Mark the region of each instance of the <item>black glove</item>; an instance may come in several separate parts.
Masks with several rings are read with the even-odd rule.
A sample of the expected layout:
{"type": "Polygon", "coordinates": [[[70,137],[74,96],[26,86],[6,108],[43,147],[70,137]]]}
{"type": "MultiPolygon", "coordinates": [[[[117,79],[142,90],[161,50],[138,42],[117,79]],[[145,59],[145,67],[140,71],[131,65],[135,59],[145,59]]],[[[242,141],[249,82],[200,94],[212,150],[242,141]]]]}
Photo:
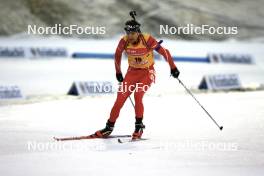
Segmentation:
{"type": "Polygon", "coordinates": [[[116,78],[118,81],[119,82],[123,82],[123,77],[122,73],[116,73],[116,78]]]}
{"type": "Polygon", "coordinates": [[[180,72],[177,68],[177,67],[173,69],[171,69],[171,74],[174,78],[178,78],[179,74],[180,74],[180,72]]]}

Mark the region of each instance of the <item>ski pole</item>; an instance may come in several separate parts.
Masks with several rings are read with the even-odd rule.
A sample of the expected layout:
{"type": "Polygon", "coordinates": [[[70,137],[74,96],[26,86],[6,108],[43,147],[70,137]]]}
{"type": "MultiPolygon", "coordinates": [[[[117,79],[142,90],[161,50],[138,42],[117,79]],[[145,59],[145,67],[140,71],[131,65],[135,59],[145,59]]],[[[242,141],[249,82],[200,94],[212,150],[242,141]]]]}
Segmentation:
{"type": "MultiPolygon", "coordinates": [[[[135,105],[130,95],[129,94],[129,99],[134,109],[135,109],[135,105]]],[[[119,82],[119,86],[121,86],[121,84],[123,83],[119,82]]]]}
{"type": "Polygon", "coordinates": [[[195,97],[192,93],[183,83],[179,78],[177,78],[179,82],[185,89],[193,98],[197,103],[205,112],[211,119],[220,130],[224,129],[223,128],[223,126],[220,126],[215,120],[209,113],[201,104],[195,97]]]}
{"type": "Polygon", "coordinates": [[[134,108],[135,110],[135,105],[131,98],[131,96],[129,96],[130,101],[132,105],[134,108]]]}

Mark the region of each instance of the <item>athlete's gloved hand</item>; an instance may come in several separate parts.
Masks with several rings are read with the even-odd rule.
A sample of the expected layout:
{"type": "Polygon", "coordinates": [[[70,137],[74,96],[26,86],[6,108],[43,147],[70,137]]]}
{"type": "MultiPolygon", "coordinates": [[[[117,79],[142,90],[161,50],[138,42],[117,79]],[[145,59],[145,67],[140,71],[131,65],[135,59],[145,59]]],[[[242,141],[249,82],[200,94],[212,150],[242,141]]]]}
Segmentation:
{"type": "Polygon", "coordinates": [[[180,72],[177,68],[177,67],[173,69],[171,69],[171,74],[174,78],[178,78],[179,74],[180,74],[180,72]]]}
{"type": "Polygon", "coordinates": [[[116,73],[116,78],[118,81],[119,82],[123,82],[123,77],[122,73],[116,73]]]}

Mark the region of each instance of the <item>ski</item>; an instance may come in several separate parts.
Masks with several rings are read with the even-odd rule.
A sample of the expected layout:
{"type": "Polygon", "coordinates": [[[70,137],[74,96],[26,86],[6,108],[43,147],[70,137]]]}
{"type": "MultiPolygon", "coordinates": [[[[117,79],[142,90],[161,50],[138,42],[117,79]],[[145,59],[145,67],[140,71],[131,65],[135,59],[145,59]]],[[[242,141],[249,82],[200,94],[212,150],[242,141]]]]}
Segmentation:
{"type": "Polygon", "coordinates": [[[120,144],[126,143],[135,142],[149,140],[148,138],[144,138],[134,139],[124,139],[118,138],[118,143],[122,143],[120,144]]]}
{"type": "Polygon", "coordinates": [[[107,137],[105,137],[103,138],[98,136],[94,134],[86,136],[67,137],[60,138],[56,137],[53,137],[54,140],[58,141],[62,141],[77,140],[92,139],[107,139],[118,138],[122,138],[131,137],[131,135],[111,135],[107,137]]]}

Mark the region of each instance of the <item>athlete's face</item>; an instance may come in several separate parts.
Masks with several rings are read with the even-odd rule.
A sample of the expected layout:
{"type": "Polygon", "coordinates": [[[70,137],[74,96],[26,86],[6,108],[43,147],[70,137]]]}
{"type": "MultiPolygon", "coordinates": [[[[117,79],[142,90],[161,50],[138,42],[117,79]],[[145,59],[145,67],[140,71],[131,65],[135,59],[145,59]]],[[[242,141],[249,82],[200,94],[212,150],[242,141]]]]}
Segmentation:
{"type": "Polygon", "coordinates": [[[127,34],[128,36],[128,41],[131,43],[136,43],[138,40],[139,35],[138,32],[131,32],[127,34]]]}

